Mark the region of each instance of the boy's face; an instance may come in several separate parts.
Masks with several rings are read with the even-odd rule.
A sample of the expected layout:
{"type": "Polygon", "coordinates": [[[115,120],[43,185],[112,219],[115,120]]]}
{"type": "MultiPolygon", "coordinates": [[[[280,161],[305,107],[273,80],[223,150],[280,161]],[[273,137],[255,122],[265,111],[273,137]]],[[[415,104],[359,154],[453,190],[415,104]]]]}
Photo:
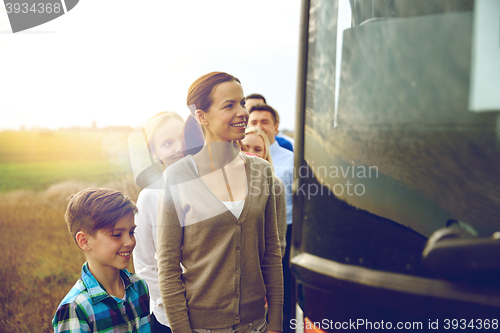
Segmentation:
{"type": "Polygon", "coordinates": [[[87,259],[92,270],[99,270],[102,272],[107,271],[109,268],[124,269],[128,267],[132,252],[136,244],[134,233],[136,226],[134,222],[134,214],[130,213],[118,220],[113,230],[98,230],[95,236],[87,236],[89,249],[86,253],[87,259]]]}

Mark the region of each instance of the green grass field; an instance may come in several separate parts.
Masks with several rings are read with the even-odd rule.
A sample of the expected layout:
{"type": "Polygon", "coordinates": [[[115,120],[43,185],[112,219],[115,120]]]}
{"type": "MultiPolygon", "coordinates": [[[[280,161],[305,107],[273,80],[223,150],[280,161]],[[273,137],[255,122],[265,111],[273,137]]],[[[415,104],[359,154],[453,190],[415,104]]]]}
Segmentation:
{"type": "Polygon", "coordinates": [[[127,132],[81,131],[56,131],[49,133],[41,133],[33,131],[26,131],[22,132],[0,132],[0,192],[5,192],[20,189],[42,190],[53,184],[70,179],[89,181],[99,184],[110,180],[118,179],[131,174],[127,156],[127,132]]]}
{"type": "MultiPolygon", "coordinates": [[[[96,184],[71,180],[53,185],[44,191],[19,190],[0,194],[0,245],[2,252],[0,259],[0,332],[19,333],[53,333],[51,322],[58,305],[80,276],[81,265],[86,261],[83,253],[74,242],[69,233],[64,219],[64,215],[69,196],[85,188],[96,184]]],[[[140,190],[132,180],[115,180],[103,184],[104,187],[120,190],[135,201],[140,190]]],[[[128,267],[133,272],[133,263],[128,267]]]]}
{"type": "Polygon", "coordinates": [[[101,186],[116,189],[128,195],[135,201],[140,190],[135,184],[129,167],[127,141],[128,131],[107,132],[103,131],[59,131],[44,133],[26,131],[22,132],[0,132],[0,235],[0,245],[2,252],[0,259],[0,332],[23,333],[48,333],[53,331],[51,321],[59,303],[78,278],[85,258],[69,235],[64,219],[64,213],[70,196],[86,187],[101,186]]]}

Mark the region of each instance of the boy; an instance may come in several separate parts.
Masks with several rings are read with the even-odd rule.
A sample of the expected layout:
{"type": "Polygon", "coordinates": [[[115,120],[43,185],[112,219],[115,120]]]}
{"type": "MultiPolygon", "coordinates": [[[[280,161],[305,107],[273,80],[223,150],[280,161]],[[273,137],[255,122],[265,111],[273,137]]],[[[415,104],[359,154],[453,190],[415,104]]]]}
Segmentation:
{"type": "Polygon", "coordinates": [[[138,276],[127,271],[131,254],[136,244],[134,233],[135,228],[134,215],[137,211],[135,204],[120,192],[115,190],[99,188],[90,188],[81,191],[74,195],[68,205],[65,216],[69,231],[79,248],[83,250],[87,260],[82,267],[81,277],[62,301],[57,309],[53,322],[54,332],[150,332],[149,313],[149,296],[146,282],[138,276]]]}

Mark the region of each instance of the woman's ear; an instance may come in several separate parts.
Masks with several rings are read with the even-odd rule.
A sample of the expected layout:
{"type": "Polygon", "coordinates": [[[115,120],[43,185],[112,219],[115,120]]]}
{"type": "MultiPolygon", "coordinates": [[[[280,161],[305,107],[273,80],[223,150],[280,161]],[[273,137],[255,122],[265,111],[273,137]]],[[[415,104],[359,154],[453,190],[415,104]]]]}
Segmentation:
{"type": "Polygon", "coordinates": [[[201,111],[203,110],[198,109],[195,113],[195,118],[198,122],[199,123],[203,126],[207,126],[208,124],[208,120],[207,120],[205,112],[201,111]]]}
{"type": "Polygon", "coordinates": [[[83,251],[89,251],[91,248],[89,243],[88,236],[83,231],[79,231],[76,235],[75,237],[78,245],[83,251]]]}

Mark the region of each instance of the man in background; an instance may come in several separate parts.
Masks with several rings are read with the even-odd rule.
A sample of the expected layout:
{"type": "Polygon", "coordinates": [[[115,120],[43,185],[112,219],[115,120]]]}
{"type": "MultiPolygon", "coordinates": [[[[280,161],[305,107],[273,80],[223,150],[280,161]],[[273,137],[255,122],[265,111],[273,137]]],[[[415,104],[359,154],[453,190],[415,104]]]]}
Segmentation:
{"type": "MultiPolygon", "coordinates": [[[[275,138],[278,143],[281,147],[285,148],[293,152],[294,139],[282,133],[278,130],[276,134],[275,138]]],[[[255,105],[263,104],[267,104],[265,97],[259,94],[251,94],[246,97],[246,101],[245,105],[248,111],[255,105]]],[[[279,115],[280,114],[276,113],[276,119],[279,128],[279,115]]]]}
{"type": "Polygon", "coordinates": [[[275,138],[275,136],[278,131],[278,121],[279,117],[276,111],[270,106],[266,104],[255,104],[249,110],[249,126],[261,129],[268,137],[270,144],[270,151],[275,175],[282,180],[285,188],[287,219],[286,244],[285,253],[282,263],[283,264],[284,286],[283,333],[287,333],[291,331],[290,320],[295,318],[293,315],[295,307],[295,283],[289,266],[290,256],[292,213],[293,208],[292,203],[292,190],[294,159],[294,153],[280,146],[275,138]]]}

